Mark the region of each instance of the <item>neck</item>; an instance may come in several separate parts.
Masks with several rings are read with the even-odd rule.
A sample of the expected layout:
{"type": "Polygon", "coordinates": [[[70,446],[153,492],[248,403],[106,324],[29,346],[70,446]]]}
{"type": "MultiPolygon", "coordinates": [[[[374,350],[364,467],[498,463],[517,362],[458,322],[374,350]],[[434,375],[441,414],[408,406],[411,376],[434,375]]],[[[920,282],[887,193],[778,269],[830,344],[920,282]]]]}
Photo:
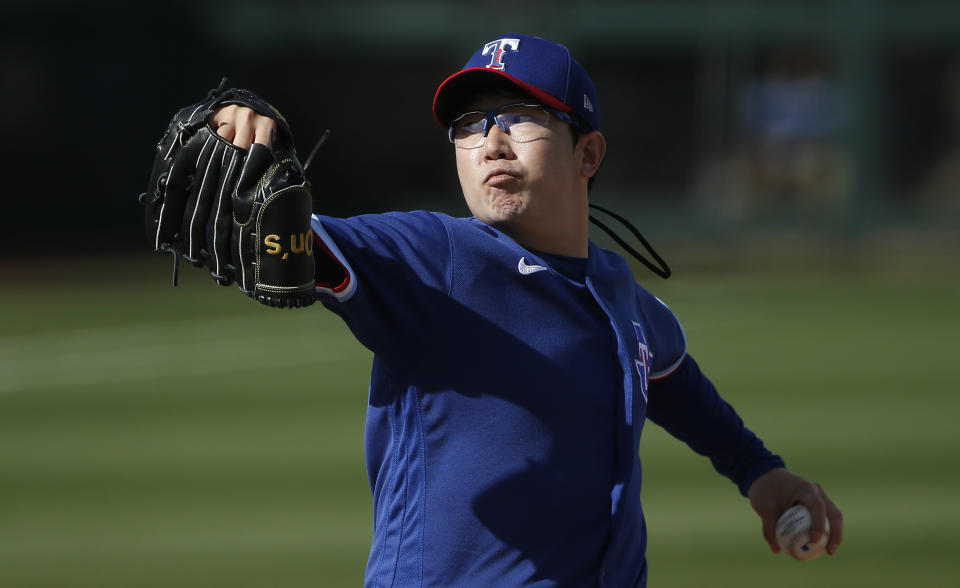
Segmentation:
{"type": "Polygon", "coordinates": [[[497,225],[499,229],[526,248],[544,253],[583,258],[588,257],[589,230],[588,212],[585,203],[581,210],[574,214],[547,213],[540,218],[526,216],[522,219],[517,218],[497,225]]]}

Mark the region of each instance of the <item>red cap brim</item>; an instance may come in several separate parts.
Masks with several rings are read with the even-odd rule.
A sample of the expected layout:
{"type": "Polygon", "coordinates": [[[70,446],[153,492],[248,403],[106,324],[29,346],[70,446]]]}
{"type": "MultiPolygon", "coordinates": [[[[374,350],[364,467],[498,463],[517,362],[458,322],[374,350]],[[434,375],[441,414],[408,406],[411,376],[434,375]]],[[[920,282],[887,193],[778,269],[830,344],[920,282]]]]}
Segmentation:
{"type": "Polygon", "coordinates": [[[447,126],[458,113],[458,108],[467,97],[458,95],[465,89],[471,89],[474,95],[477,89],[476,85],[468,85],[464,80],[475,80],[479,77],[495,76],[497,80],[506,80],[545,105],[564,112],[571,112],[571,108],[555,97],[535,87],[501,71],[480,67],[474,67],[461,70],[448,77],[438,87],[433,102],[433,111],[435,118],[440,125],[447,126]]]}

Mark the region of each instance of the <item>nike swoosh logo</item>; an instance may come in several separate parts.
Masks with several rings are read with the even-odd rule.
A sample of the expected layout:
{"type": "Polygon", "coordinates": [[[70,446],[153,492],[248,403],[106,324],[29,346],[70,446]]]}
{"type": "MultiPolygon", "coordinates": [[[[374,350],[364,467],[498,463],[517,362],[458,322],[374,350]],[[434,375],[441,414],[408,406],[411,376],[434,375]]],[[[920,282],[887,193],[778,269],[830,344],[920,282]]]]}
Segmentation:
{"type": "Polygon", "coordinates": [[[521,257],[518,264],[518,269],[521,274],[526,275],[549,269],[547,267],[540,265],[529,265],[525,262],[525,258],[521,257]]]}

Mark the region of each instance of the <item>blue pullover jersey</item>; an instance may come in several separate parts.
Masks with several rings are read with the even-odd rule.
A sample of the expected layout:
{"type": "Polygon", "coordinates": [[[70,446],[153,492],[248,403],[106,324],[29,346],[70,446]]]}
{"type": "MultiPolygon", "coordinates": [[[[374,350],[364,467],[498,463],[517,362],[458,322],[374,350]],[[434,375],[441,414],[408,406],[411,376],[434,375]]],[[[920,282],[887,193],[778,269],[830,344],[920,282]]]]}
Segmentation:
{"type": "Polygon", "coordinates": [[[374,353],[365,430],[366,458],[374,505],[374,535],[365,576],[366,587],[644,586],[646,582],[646,533],[640,501],[641,469],[638,450],[642,428],[648,416],[707,457],[744,492],[758,475],[783,464],[748,430],[687,355],[684,334],[675,316],[662,302],[636,284],[624,258],[590,243],[588,260],[545,255],[524,248],[503,233],[479,221],[419,211],[339,219],[314,216],[315,244],[342,269],[334,281],[318,270],[318,298],[343,319],[359,341],[374,353]]]}

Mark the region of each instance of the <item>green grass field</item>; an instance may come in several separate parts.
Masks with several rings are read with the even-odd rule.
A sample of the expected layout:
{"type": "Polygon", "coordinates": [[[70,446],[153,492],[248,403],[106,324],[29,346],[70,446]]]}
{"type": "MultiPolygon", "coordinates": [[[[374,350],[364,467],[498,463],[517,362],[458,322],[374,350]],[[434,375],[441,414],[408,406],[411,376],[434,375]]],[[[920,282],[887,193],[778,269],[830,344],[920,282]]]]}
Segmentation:
{"type": "MultiPolygon", "coordinates": [[[[22,263],[2,265],[0,309],[0,588],[216,587],[359,587],[371,532],[370,500],[363,459],[362,434],[370,357],[336,318],[319,306],[301,311],[272,311],[209,281],[200,271],[183,268],[180,288],[170,289],[166,256],[138,260],[73,262],[66,267],[22,263]]],[[[955,264],[901,276],[870,274],[847,278],[786,272],[679,278],[651,284],[684,321],[693,354],[748,423],[801,474],[822,482],[846,515],[846,541],[837,556],[803,564],[769,553],[749,504],[701,458],[650,424],[641,448],[645,461],[644,500],[650,532],[651,587],[955,587],[960,585],[960,472],[960,366],[958,360],[960,281],[955,264]]]]}

